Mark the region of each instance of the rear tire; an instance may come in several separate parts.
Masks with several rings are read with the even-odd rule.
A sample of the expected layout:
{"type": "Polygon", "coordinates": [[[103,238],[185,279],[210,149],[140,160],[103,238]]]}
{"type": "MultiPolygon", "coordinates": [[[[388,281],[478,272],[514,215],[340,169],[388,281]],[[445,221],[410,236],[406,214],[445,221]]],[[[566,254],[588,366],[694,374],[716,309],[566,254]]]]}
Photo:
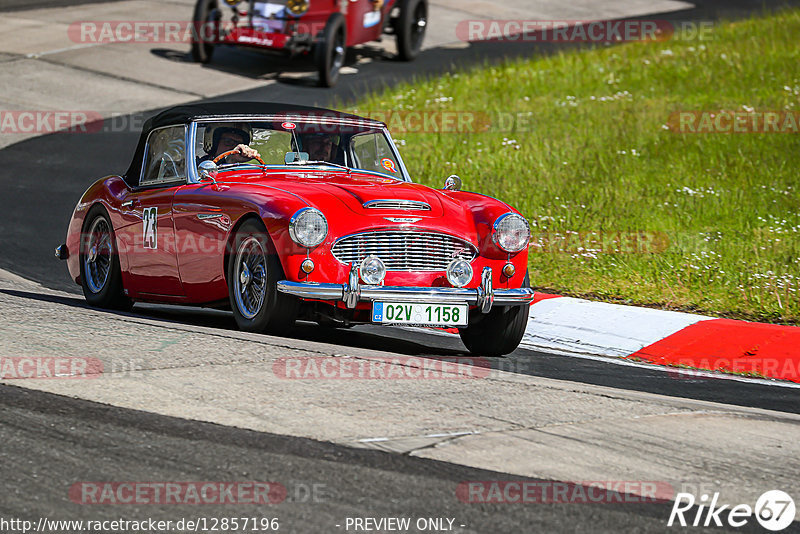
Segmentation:
{"type": "Polygon", "coordinates": [[[427,0],[402,0],[400,4],[400,12],[396,22],[396,31],[398,54],[399,59],[403,61],[410,61],[416,58],[420,51],[425,34],[427,25],[428,11],[427,0]]]}
{"type": "Polygon", "coordinates": [[[220,18],[220,12],[217,4],[217,0],[198,0],[194,12],[193,20],[195,28],[195,39],[193,39],[191,46],[191,52],[194,62],[209,63],[212,57],[218,36],[218,26],[220,18]],[[214,31],[207,27],[208,24],[213,24],[214,31]]]}
{"type": "Polygon", "coordinates": [[[80,276],[83,293],[88,304],[99,308],[128,311],[132,307],[132,302],[124,293],[118,252],[113,226],[107,212],[103,206],[95,205],[90,209],[85,218],[81,234],[79,249],[80,276]]]}
{"type": "MultiPolygon", "coordinates": [[[[459,330],[460,337],[470,353],[481,356],[501,356],[511,353],[518,347],[525,332],[528,319],[529,305],[516,306],[495,307],[486,315],[477,310],[470,314],[470,322],[467,328],[459,330]]],[[[530,287],[528,274],[527,273],[521,287],[530,287]]]]}
{"type": "Polygon", "coordinates": [[[228,265],[228,283],[230,304],[237,324],[241,330],[252,332],[278,332],[294,324],[299,306],[299,300],[291,296],[277,292],[277,282],[286,278],[271,241],[264,226],[255,220],[248,220],[238,229],[234,238],[228,265]]]}
{"type": "Polygon", "coordinates": [[[314,55],[319,74],[319,84],[324,87],[333,87],[338,80],[340,68],[344,65],[347,38],[346,23],[344,16],[340,13],[334,13],[328,20],[325,27],[319,36],[315,45],[314,55]]]}

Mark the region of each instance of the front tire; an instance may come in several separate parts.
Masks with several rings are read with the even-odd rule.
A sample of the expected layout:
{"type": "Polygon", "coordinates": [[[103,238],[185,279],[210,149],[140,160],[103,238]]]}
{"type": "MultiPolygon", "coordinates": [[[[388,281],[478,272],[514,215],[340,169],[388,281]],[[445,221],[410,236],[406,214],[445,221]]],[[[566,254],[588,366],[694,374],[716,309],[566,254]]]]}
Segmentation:
{"type": "Polygon", "coordinates": [[[119,310],[129,310],[133,303],[124,293],[119,258],[113,226],[106,210],[101,205],[95,205],[90,209],[85,218],[81,234],[79,259],[81,284],[84,296],[89,305],[100,308],[119,310]]]}
{"type": "Polygon", "coordinates": [[[238,326],[242,330],[252,332],[276,332],[289,327],[295,322],[300,302],[294,297],[280,293],[277,289],[277,282],[286,278],[271,241],[263,225],[253,220],[247,220],[238,230],[234,238],[228,268],[228,283],[230,303],[238,326]]]}
{"type": "Polygon", "coordinates": [[[344,63],[346,51],[347,34],[345,17],[340,13],[334,13],[328,20],[325,27],[319,36],[314,50],[315,60],[319,74],[319,84],[325,87],[333,87],[338,80],[340,70],[344,63]]]}
{"type": "MultiPolygon", "coordinates": [[[[481,356],[501,356],[511,353],[519,346],[526,329],[529,311],[529,305],[516,306],[495,307],[486,315],[477,310],[470,314],[469,327],[458,330],[462,341],[470,353],[481,356]]],[[[521,287],[530,287],[528,274],[526,274],[521,287]]]]}

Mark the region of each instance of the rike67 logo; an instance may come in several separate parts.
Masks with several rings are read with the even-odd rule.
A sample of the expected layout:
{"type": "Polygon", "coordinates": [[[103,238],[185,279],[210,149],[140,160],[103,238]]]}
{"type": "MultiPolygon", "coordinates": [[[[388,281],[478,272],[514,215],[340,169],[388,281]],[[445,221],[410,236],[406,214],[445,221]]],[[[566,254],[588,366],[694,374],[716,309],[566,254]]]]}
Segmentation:
{"type": "Polygon", "coordinates": [[[719,493],[714,493],[710,503],[706,494],[702,495],[698,503],[691,493],[677,493],[669,518],[667,526],[671,527],[676,523],[683,527],[692,526],[696,527],[723,526],[723,522],[727,522],[729,526],[737,528],[746,525],[754,515],[759,524],[764,528],[771,531],[780,531],[786,529],[795,520],[796,508],[793,499],[785,492],[778,490],[771,490],[762,494],[757,500],[754,508],[747,504],[741,504],[734,506],[718,504],[719,493]]]}

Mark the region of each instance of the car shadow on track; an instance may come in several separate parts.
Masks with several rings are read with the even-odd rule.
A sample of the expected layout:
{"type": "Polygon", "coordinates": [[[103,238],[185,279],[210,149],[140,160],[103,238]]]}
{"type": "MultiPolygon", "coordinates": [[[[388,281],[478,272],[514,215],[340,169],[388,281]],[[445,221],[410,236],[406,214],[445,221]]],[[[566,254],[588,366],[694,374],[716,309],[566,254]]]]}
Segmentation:
{"type": "MultiPolygon", "coordinates": [[[[427,333],[423,330],[413,332],[399,328],[364,325],[348,329],[323,327],[311,322],[298,321],[296,325],[272,336],[372,350],[388,352],[411,356],[446,357],[466,355],[466,351],[457,338],[443,336],[437,333],[427,333]]],[[[98,311],[123,317],[142,318],[154,320],[168,324],[177,324],[195,326],[231,331],[237,331],[237,325],[230,311],[205,308],[137,303],[131,312],[107,310],[98,310],[88,305],[82,297],[51,294],[9,289],[0,289],[0,293],[16,297],[54,303],[81,309],[98,311]]]]}
{"type": "MultiPolygon", "coordinates": [[[[281,84],[306,87],[319,87],[317,68],[311,55],[291,57],[280,54],[268,53],[253,49],[222,46],[215,51],[212,61],[202,66],[206,75],[211,76],[216,72],[240,76],[258,80],[274,80],[281,84]]],[[[382,48],[367,45],[347,50],[341,79],[358,73],[362,66],[372,62],[397,62],[395,57],[382,48]]],[[[155,48],[149,51],[154,56],[178,63],[194,63],[190,52],[164,48],[155,48]]]]}

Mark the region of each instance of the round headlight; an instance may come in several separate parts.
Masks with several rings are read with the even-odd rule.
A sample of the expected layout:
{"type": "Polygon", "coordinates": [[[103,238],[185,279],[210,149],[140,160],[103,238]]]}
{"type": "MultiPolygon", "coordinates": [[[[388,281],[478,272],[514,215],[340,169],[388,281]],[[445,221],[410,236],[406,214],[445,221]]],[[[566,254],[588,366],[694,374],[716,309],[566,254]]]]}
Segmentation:
{"type": "Polygon", "coordinates": [[[449,264],[446,271],[447,280],[455,287],[463,287],[473,279],[473,270],[470,264],[466,261],[462,259],[456,259],[449,264]]]}
{"type": "Polygon", "coordinates": [[[384,264],[378,257],[370,255],[363,260],[360,266],[360,275],[362,280],[369,285],[377,285],[381,283],[385,277],[386,273],[386,269],[384,264]]]}
{"type": "Polygon", "coordinates": [[[292,216],[289,225],[289,233],[293,241],[305,247],[314,247],[322,243],[327,235],[328,231],[328,225],[325,217],[320,211],[314,208],[307,207],[299,210],[292,216]]]}
{"type": "Polygon", "coordinates": [[[527,245],[530,238],[530,228],[527,220],[520,215],[515,213],[506,213],[498,218],[494,224],[492,234],[492,239],[497,246],[506,252],[513,253],[523,250],[527,245]]]}

